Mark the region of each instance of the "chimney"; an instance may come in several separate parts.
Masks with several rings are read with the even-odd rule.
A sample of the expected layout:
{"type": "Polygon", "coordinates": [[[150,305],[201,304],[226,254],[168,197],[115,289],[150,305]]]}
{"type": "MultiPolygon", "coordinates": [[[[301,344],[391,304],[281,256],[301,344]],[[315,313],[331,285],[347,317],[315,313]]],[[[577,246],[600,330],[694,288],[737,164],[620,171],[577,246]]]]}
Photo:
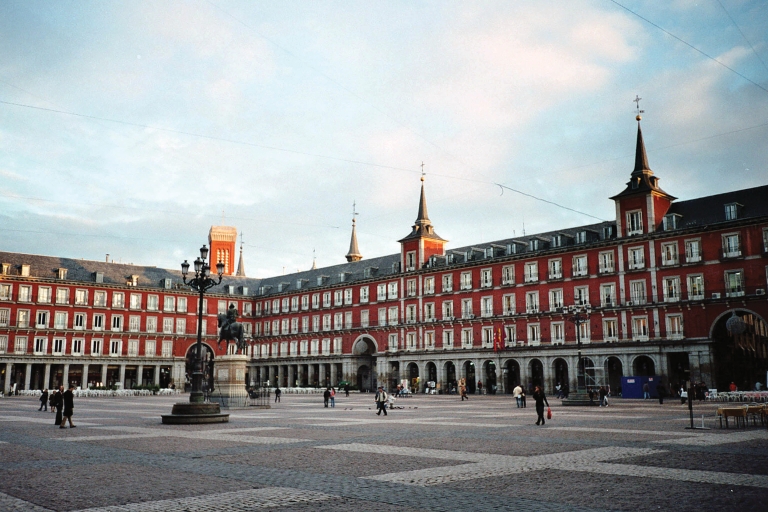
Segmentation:
{"type": "Polygon", "coordinates": [[[106,255],[105,262],[108,263],[109,263],[109,256],[110,256],[108,252],[106,255]]]}

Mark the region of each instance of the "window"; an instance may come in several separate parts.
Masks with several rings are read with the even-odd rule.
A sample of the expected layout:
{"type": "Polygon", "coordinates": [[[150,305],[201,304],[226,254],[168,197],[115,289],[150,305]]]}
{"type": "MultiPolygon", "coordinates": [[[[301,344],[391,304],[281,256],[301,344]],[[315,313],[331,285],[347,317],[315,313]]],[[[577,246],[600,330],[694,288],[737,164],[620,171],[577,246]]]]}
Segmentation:
{"type": "Polygon", "coordinates": [[[454,316],[453,307],[453,301],[444,301],[442,304],[443,320],[453,320],[454,316]]]}
{"type": "Polygon", "coordinates": [[[342,352],[342,338],[336,337],[333,341],[333,353],[336,354],[341,354],[342,352]]]}
{"type": "Polygon", "coordinates": [[[526,313],[530,314],[539,313],[539,296],[538,291],[526,292],[526,313]]]}
{"type": "MultiPolygon", "coordinates": [[[[762,249],[764,253],[768,253],[768,228],[764,228],[762,234],[763,243],[763,247],[762,249]]],[[[1,291],[0,294],[1,295],[1,291]]]]}
{"type": "Polygon", "coordinates": [[[129,317],[129,332],[139,332],[140,328],[140,317],[138,316],[133,316],[133,315],[129,317]]]}
{"type": "Polygon", "coordinates": [[[51,301],[51,288],[47,287],[40,286],[38,289],[38,296],[37,303],[49,304],[51,301]]]}
{"type": "Polygon", "coordinates": [[[96,307],[106,307],[106,300],[107,296],[106,291],[95,291],[94,294],[94,304],[92,304],[96,307]]]}
{"type": "Polygon", "coordinates": [[[292,296],[290,300],[291,304],[291,312],[295,312],[299,310],[299,299],[298,295],[293,297],[292,296]]]}
{"type": "Polygon", "coordinates": [[[162,351],[161,356],[165,358],[168,358],[172,356],[173,352],[173,341],[171,340],[164,340],[162,344],[162,351]]]}
{"type": "Polygon", "coordinates": [[[540,345],[541,340],[540,335],[540,324],[529,324],[527,329],[528,335],[528,342],[529,346],[536,346],[540,345]]]}
{"type": "Polygon", "coordinates": [[[462,272],[460,275],[460,290],[467,290],[472,289],[472,276],[471,272],[462,272]]]}
{"type": "Polygon", "coordinates": [[[181,335],[186,333],[186,319],[184,318],[177,318],[176,321],[176,334],[177,334],[181,335]]]}
{"type": "Polygon", "coordinates": [[[130,293],[130,301],[129,306],[131,310],[136,310],[141,309],[141,294],[132,293],[131,295],[130,293]]]}
{"type": "Polygon", "coordinates": [[[0,354],[5,353],[7,352],[8,336],[0,336],[0,354]]]}
{"type": "Polygon", "coordinates": [[[396,352],[398,349],[398,335],[396,334],[390,334],[388,337],[388,347],[391,352],[396,352]]]}
{"type": "Polygon", "coordinates": [[[323,315],[323,331],[327,331],[331,330],[331,315],[329,314],[325,314],[327,315],[323,315]]]}
{"type": "Polygon", "coordinates": [[[725,220],[734,220],[738,218],[739,208],[740,204],[736,203],[725,204],[725,220]]]}
{"type": "MultiPolygon", "coordinates": [[[[320,328],[320,319],[319,315],[314,315],[312,318],[312,332],[319,332],[320,328]]],[[[269,334],[268,329],[268,324],[266,325],[267,329],[264,334],[269,334]]]]}
{"type": "Polygon", "coordinates": [[[723,255],[726,258],[730,258],[737,257],[741,256],[740,238],[739,234],[722,235],[723,255]]]}
{"type": "Polygon", "coordinates": [[[333,318],[333,322],[334,330],[338,330],[342,329],[343,325],[343,314],[341,313],[335,313],[333,318]]]}
{"type": "Polygon", "coordinates": [[[554,289],[549,291],[549,311],[556,311],[563,307],[563,289],[554,289]]]}
{"type": "Polygon", "coordinates": [[[462,329],[461,334],[462,348],[471,348],[473,344],[473,331],[470,327],[470,329],[462,329]]]}
{"type": "Polygon", "coordinates": [[[665,302],[678,302],[680,299],[680,278],[676,276],[674,277],[665,277],[663,280],[663,296],[665,302]]]}
{"type": "Polygon", "coordinates": [[[138,340],[135,340],[131,339],[133,340],[128,340],[128,346],[127,355],[130,357],[134,357],[138,356],[138,340]]]}
{"type": "Polygon", "coordinates": [[[424,335],[424,344],[425,344],[424,348],[428,350],[434,350],[435,346],[435,335],[434,331],[427,331],[424,335]]]}
{"type": "Polygon", "coordinates": [[[56,304],[69,304],[69,288],[63,288],[59,287],[56,291],[56,304]]]}
{"type": "Polygon", "coordinates": [[[453,285],[453,275],[451,274],[444,274],[442,277],[442,291],[443,293],[450,292],[452,291],[453,285]]]}
{"type": "Polygon", "coordinates": [[[435,292],[434,281],[434,277],[426,277],[424,280],[424,294],[434,294],[435,292]]]}
{"type": "Polygon", "coordinates": [[[481,317],[489,317],[493,316],[493,298],[489,296],[490,297],[481,297],[481,317]]]}
{"type": "Polygon", "coordinates": [[[516,314],[516,309],[515,294],[507,294],[502,297],[503,315],[512,315],[516,314]]]}
{"type": "Polygon", "coordinates": [[[411,279],[406,282],[407,289],[407,296],[410,297],[415,297],[417,292],[416,291],[416,285],[417,283],[415,279],[411,279]]]}
{"type": "Polygon", "coordinates": [[[38,311],[36,317],[36,325],[35,323],[36,328],[47,328],[48,324],[49,312],[47,311],[38,311]]]}
{"type": "Polygon", "coordinates": [[[644,317],[632,317],[632,329],[633,339],[636,341],[647,341],[649,336],[648,329],[648,321],[647,317],[643,316],[644,317]]]}
{"type": "Polygon", "coordinates": [[[483,327],[482,332],[482,348],[493,348],[494,344],[493,335],[493,327],[483,327]]]}
{"type": "Polygon", "coordinates": [[[0,309],[0,327],[8,327],[10,323],[10,309],[5,308],[7,309],[0,309]]]}
{"type": "Polygon", "coordinates": [[[580,323],[578,327],[580,339],[582,343],[588,343],[590,340],[590,326],[589,322],[580,323]]]}
{"type": "Polygon", "coordinates": [[[163,333],[166,334],[171,334],[173,333],[174,319],[170,317],[167,317],[163,319],[163,333]]]}
{"type": "Polygon", "coordinates": [[[702,257],[701,244],[701,240],[697,239],[693,240],[685,240],[685,253],[686,263],[693,263],[701,261],[702,257]]]}
{"type": "Polygon", "coordinates": [[[15,340],[14,353],[19,354],[25,354],[27,350],[28,337],[24,336],[16,336],[15,340]]]}
{"type": "Polygon", "coordinates": [[[309,309],[309,296],[304,294],[301,298],[301,310],[305,311],[309,309]]]}
{"type": "MultiPolygon", "coordinates": [[[[320,306],[320,295],[318,294],[313,294],[312,297],[312,308],[317,310],[320,306]]],[[[266,308],[264,312],[268,314],[269,312],[268,308],[266,308]]]]}
{"type": "Polygon", "coordinates": [[[515,280],[514,265],[507,265],[502,268],[502,284],[507,285],[514,284],[515,280]]]}
{"type": "Polygon", "coordinates": [[[605,251],[599,253],[599,271],[601,274],[606,273],[614,273],[614,251],[605,251]]]}
{"type": "Polygon", "coordinates": [[[630,299],[631,305],[641,305],[646,303],[646,289],[645,280],[639,281],[630,281],[630,299]]]}
{"type": "Polygon", "coordinates": [[[362,310],[360,313],[360,321],[361,327],[365,328],[369,327],[369,311],[367,310],[362,310]]]}
{"type": "Polygon", "coordinates": [[[157,317],[147,317],[146,320],[146,332],[149,333],[156,333],[157,329],[157,317]]]}
{"type": "Polygon", "coordinates": [[[725,271],[725,277],[726,297],[736,297],[744,295],[744,274],[742,270],[725,271]]]}
{"type": "Polygon", "coordinates": [[[517,342],[516,325],[512,324],[512,325],[504,325],[505,335],[505,347],[515,347],[517,342]]]}
{"type": "Polygon", "coordinates": [[[359,293],[360,295],[360,303],[368,303],[369,299],[369,288],[368,286],[367,286],[360,287],[359,293]]]}
{"type": "Polygon", "coordinates": [[[353,300],[353,296],[352,289],[345,289],[344,292],[344,304],[347,305],[352,305],[353,300]]]}
{"type": "Polygon", "coordinates": [[[629,236],[641,234],[643,233],[642,211],[638,210],[626,212],[626,225],[627,235],[629,236]]]}
{"type": "Polygon", "coordinates": [[[669,231],[674,230],[679,228],[680,220],[681,216],[678,214],[668,214],[663,217],[663,231],[669,231]]]}
{"type": "Polygon", "coordinates": [[[388,324],[391,325],[396,325],[398,324],[399,316],[398,308],[396,307],[390,307],[388,310],[388,324]]]}
{"type": "Polygon", "coordinates": [[[526,283],[536,282],[539,279],[538,274],[538,266],[537,262],[529,262],[524,264],[524,268],[525,270],[524,279],[526,283]]]}
{"type": "Polygon", "coordinates": [[[336,290],[333,292],[334,300],[334,306],[339,306],[343,305],[343,291],[341,290],[336,290]]]}
{"type": "Polygon", "coordinates": [[[681,339],[684,337],[683,332],[683,319],[682,315],[676,314],[666,316],[666,321],[667,337],[671,339],[681,339]]]}
{"type": "Polygon", "coordinates": [[[409,271],[415,270],[416,260],[416,253],[414,252],[410,252],[406,253],[406,270],[409,271]]]}
{"type": "Polygon", "coordinates": [[[585,231],[580,231],[576,233],[575,238],[575,243],[578,244],[582,244],[586,243],[587,239],[587,232],[585,231]]]}
{"type": "Polygon", "coordinates": [[[572,267],[572,275],[575,277],[585,276],[588,274],[587,259],[586,255],[573,256],[572,267]]]}
{"type": "Polygon", "coordinates": [[[385,301],[386,299],[386,284],[381,284],[377,285],[377,301],[385,301]]]}
{"type": "Polygon", "coordinates": [[[92,320],[92,329],[96,331],[100,331],[104,329],[105,319],[105,318],[104,314],[94,314],[92,320]]]}
{"type": "Polygon", "coordinates": [[[156,295],[148,295],[147,298],[147,310],[152,311],[158,311],[159,301],[159,297],[156,295]]]}
{"type": "Polygon", "coordinates": [[[661,243],[662,261],[662,265],[665,266],[676,265],[679,263],[678,256],[678,247],[676,242],[669,243],[661,243]]]}
{"type": "MultiPolygon", "coordinates": [[[[304,316],[303,318],[302,316],[302,333],[308,333],[309,331],[309,318],[308,316],[304,316]]],[[[257,325],[257,332],[258,330],[258,323],[257,325]]]]}
{"type": "MultiPolygon", "coordinates": [[[[33,353],[36,355],[44,355],[47,351],[47,345],[48,339],[45,337],[34,337],[34,348],[33,353]]],[[[58,352],[61,353],[61,351],[58,352]]]]}
{"type": "Polygon", "coordinates": [[[289,332],[289,319],[285,318],[281,320],[280,334],[288,334],[289,332]]]}
{"type": "Polygon", "coordinates": [[[90,352],[92,356],[97,356],[102,354],[102,341],[104,340],[98,339],[92,339],[91,344],[91,348],[90,352]]]}
{"type": "Polygon", "coordinates": [[[462,318],[473,318],[472,305],[472,299],[468,298],[461,300],[461,308],[462,318]]]}
{"type": "Polygon", "coordinates": [[[67,324],[68,316],[66,312],[55,312],[54,317],[54,329],[67,329],[67,324]]]}
{"type": "Polygon", "coordinates": [[[551,280],[561,279],[563,277],[562,272],[562,259],[553,259],[549,261],[549,274],[548,278],[551,280]]]}
{"type": "MultiPolygon", "coordinates": [[[[83,355],[83,351],[84,341],[85,340],[76,338],[72,340],[71,347],[71,354],[74,355],[83,355]]],[[[65,340],[61,341],[65,342],[65,340]]]]}
{"type": "Polygon", "coordinates": [[[295,317],[290,320],[290,330],[291,334],[297,334],[298,332],[298,324],[299,320],[298,317],[295,317]]]}
{"type": "Polygon", "coordinates": [[[123,325],[123,316],[121,315],[112,315],[111,320],[111,330],[114,331],[122,331],[123,325]]]}
{"type": "Polygon", "coordinates": [[[28,328],[30,321],[30,310],[17,310],[17,328],[28,328]]]}
{"type": "Polygon", "coordinates": [[[388,284],[388,297],[390,300],[399,298],[398,297],[398,283],[396,282],[392,282],[388,284]]]}
{"type": "MultiPolygon", "coordinates": [[[[187,297],[179,297],[177,300],[177,313],[187,313],[187,297]]],[[[250,314],[251,309],[251,305],[251,303],[244,304],[244,313],[247,311],[248,314],[250,314]]]]}
{"type": "Polygon", "coordinates": [[[637,269],[641,269],[645,267],[644,260],[644,251],[643,247],[628,248],[628,267],[630,270],[637,269]]]}
{"type": "Polygon", "coordinates": [[[564,322],[552,322],[551,324],[552,344],[564,344],[564,322]]]}
{"type": "Polygon", "coordinates": [[[25,285],[19,285],[18,302],[31,302],[32,292],[32,287],[25,285]]]}
{"type": "Polygon", "coordinates": [[[583,306],[590,305],[589,294],[589,290],[587,286],[574,287],[574,305],[583,306]]]}
{"type": "Polygon", "coordinates": [[[112,356],[117,356],[121,355],[122,351],[122,340],[116,339],[112,339],[114,340],[110,340],[110,351],[109,355],[112,356]]]}
{"type": "Polygon", "coordinates": [[[406,336],[406,350],[413,351],[411,350],[415,350],[418,348],[416,342],[416,334],[414,333],[407,333],[406,336]]]}
{"type": "Polygon", "coordinates": [[[379,308],[378,311],[378,325],[381,326],[385,326],[386,324],[386,316],[387,312],[386,308],[379,308]]]}
{"type": "MultiPolygon", "coordinates": [[[[311,355],[316,355],[318,354],[318,350],[319,340],[315,339],[310,341],[310,349],[311,355]]],[[[274,356],[275,348],[276,344],[273,344],[273,354],[274,356]]]]}
{"type": "Polygon", "coordinates": [[[687,278],[688,300],[703,300],[705,291],[704,290],[704,282],[703,275],[699,274],[694,275],[688,275],[687,278]]]}
{"type": "Polygon", "coordinates": [[[454,334],[453,330],[443,330],[443,349],[452,349],[454,345],[454,334]]]}
{"type": "Polygon", "coordinates": [[[11,300],[12,292],[12,286],[13,285],[9,284],[0,283],[0,300],[11,300]]]}
{"type": "Polygon", "coordinates": [[[147,357],[152,357],[156,355],[156,341],[154,340],[146,340],[145,343],[144,355],[147,357]]]}
{"type": "Polygon", "coordinates": [[[483,269],[480,271],[481,287],[487,288],[493,286],[492,269],[483,269]]]}
{"type": "MultiPolygon", "coordinates": [[[[273,299],[271,305],[271,309],[274,314],[276,314],[280,312],[280,300],[278,299],[273,299]]],[[[224,302],[224,310],[223,312],[226,312],[226,301],[219,301],[220,307],[222,302],[223,304],[224,302]]],[[[327,304],[330,305],[330,302],[327,304]]],[[[218,312],[222,313],[222,311],[218,312]]]]}
{"type": "Polygon", "coordinates": [[[124,293],[120,292],[113,292],[112,299],[112,307],[115,308],[124,308],[125,306],[124,293]]]}
{"type": "Polygon", "coordinates": [[[602,307],[612,307],[617,305],[616,299],[615,284],[613,283],[607,283],[605,284],[601,284],[600,290],[601,296],[601,303],[602,307]]]}
{"type": "Polygon", "coordinates": [[[618,323],[617,319],[603,319],[603,331],[604,341],[618,341],[618,323]]]}

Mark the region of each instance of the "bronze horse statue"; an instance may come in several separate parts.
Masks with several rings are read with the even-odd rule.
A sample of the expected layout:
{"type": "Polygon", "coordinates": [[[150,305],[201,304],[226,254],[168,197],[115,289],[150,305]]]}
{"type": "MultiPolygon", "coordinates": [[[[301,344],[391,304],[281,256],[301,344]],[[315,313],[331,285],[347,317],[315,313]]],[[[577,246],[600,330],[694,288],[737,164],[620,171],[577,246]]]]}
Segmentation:
{"type": "Polygon", "coordinates": [[[222,342],[237,341],[237,353],[246,354],[246,349],[247,345],[243,337],[243,325],[236,321],[238,314],[234,305],[231,304],[226,314],[218,314],[218,326],[220,330],[218,343],[219,347],[222,342]]]}

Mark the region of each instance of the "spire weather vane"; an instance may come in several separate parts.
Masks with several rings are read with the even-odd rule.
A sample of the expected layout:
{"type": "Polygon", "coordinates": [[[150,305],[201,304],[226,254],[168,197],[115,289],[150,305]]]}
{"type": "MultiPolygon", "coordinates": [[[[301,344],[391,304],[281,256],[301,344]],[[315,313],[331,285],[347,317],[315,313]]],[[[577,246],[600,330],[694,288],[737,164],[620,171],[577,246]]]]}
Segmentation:
{"type": "Polygon", "coordinates": [[[636,98],[632,101],[636,103],[636,120],[639,121],[641,120],[641,115],[645,112],[639,108],[639,102],[643,99],[638,96],[640,95],[636,95],[636,98]]]}

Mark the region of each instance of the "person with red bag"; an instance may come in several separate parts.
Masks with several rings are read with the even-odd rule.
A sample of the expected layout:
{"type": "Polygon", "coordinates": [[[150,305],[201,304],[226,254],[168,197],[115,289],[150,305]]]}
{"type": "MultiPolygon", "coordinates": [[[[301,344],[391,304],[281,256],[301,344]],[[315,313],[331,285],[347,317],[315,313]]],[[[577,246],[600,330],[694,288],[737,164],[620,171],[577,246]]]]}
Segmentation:
{"type": "MultiPolygon", "coordinates": [[[[547,399],[541,386],[535,386],[534,392],[532,396],[535,402],[535,406],[538,417],[537,420],[536,425],[545,425],[544,410],[545,403],[549,409],[549,405],[547,399]]],[[[548,411],[548,413],[551,418],[551,411],[548,411]]]]}

